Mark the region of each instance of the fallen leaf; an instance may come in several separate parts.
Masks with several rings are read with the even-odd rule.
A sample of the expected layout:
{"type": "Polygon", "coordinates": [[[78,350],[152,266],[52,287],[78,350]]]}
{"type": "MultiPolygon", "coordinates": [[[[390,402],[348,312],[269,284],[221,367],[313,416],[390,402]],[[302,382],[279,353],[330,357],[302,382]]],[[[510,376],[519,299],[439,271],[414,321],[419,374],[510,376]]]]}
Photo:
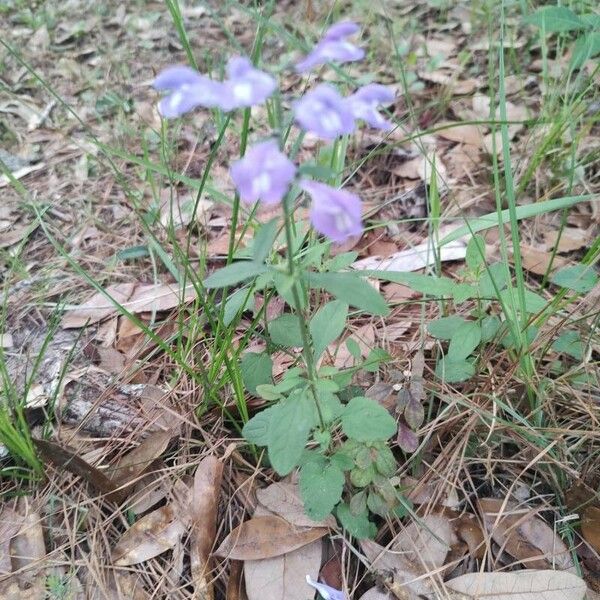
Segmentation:
{"type": "Polygon", "coordinates": [[[259,502],[272,513],[283,518],[291,524],[297,527],[335,527],[336,522],[333,515],[322,521],[314,521],[307,516],[304,510],[304,505],[301,499],[298,485],[285,482],[279,482],[272,484],[266,488],[257,490],[256,495],[259,502]]]}
{"type": "Polygon", "coordinates": [[[20,530],[24,518],[5,504],[4,504],[0,513],[0,576],[12,572],[11,558],[9,547],[12,539],[20,530]]]}
{"type": "Polygon", "coordinates": [[[460,122],[443,122],[436,125],[436,135],[448,140],[468,144],[475,146],[481,146],[483,139],[482,127],[474,124],[464,124],[460,122]]]}
{"type": "Polygon", "coordinates": [[[116,484],[101,471],[87,462],[74,451],[63,447],[55,443],[46,440],[34,439],[34,444],[43,459],[80,477],[96,488],[99,491],[107,495],[107,499],[119,503],[124,499],[125,495],[124,490],[118,490],[116,484]]]}
{"type": "MultiPolygon", "coordinates": [[[[422,269],[435,263],[436,257],[433,251],[434,245],[430,239],[425,241],[411,248],[400,251],[385,259],[378,257],[368,257],[357,261],[352,264],[353,268],[359,270],[372,270],[402,272],[412,272],[422,269]]],[[[457,240],[440,247],[437,256],[440,261],[444,262],[464,259],[466,255],[466,243],[462,240],[457,240]]]]}
{"type": "Polygon", "coordinates": [[[569,263],[565,258],[556,255],[553,257],[551,252],[546,252],[530,246],[521,245],[521,251],[522,263],[524,268],[531,272],[542,276],[546,274],[550,265],[552,266],[551,272],[559,268],[566,267],[569,263]]]}
{"type": "Polygon", "coordinates": [[[596,552],[600,554],[600,508],[596,506],[588,506],[583,512],[581,526],[583,536],[588,543],[593,547],[596,552]]]}
{"type": "Polygon", "coordinates": [[[524,570],[505,573],[469,573],[448,581],[445,585],[452,590],[465,595],[464,600],[477,599],[494,600],[582,600],[586,593],[586,585],[582,579],[573,574],[564,572],[548,570],[524,570]]]}
{"type": "Polygon", "coordinates": [[[377,587],[373,587],[362,595],[359,600],[394,600],[395,597],[389,592],[379,590],[377,587]]]}
{"type": "Polygon", "coordinates": [[[383,289],[383,293],[385,298],[388,303],[398,303],[418,297],[420,293],[413,290],[409,287],[398,283],[389,283],[383,289]]]}
{"type": "Polygon", "coordinates": [[[321,562],[322,550],[322,543],[320,539],[283,555],[261,560],[246,560],[244,564],[244,573],[248,600],[305,600],[313,597],[314,591],[306,582],[306,575],[310,575],[313,580],[317,578],[321,562]]]}
{"type": "Polygon", "coordinates": [[[328,528],[299,528],[295,527],[279,516],[264,516],[253,518],[243,523],[233,530],[225,539],[215,553],[215,555],[232,559],[247,560],[254,560],[278,556],[285,554],[319,539],[328,533],[328,528]]]}
{"type": "Polygon", "coordinates": [[[426,578],[419,578],[424,574],[421,568],[411,562],[399,552],[392,552],[376,543],[370,540],[361,540],[360,545],[362,550],[370,564],[373,570],[384,575],[393,574],[394,582],[399,589],[405,588],[404,591],[428,597],[432,594],[432,589],[426,578]]]}
{"type": "Polygon", "coordinates": [[[528,507],[520,508],[513,502],[504,503],[502,499],[484,498],[479,501],[484,522],[493,539],[502,549],[527,566],[532,566],[537,569],[542,568],[555,567],[565,571],[574,571],[574,565],[570,554],[565,544],[553,530],[528,507]]]}
{"type": "Polygon", "coordinates": [[[209,574],[211,570],[210,555],[216,535],[217,513],[223,470],[223,462],[213,456],[207,456],[199,464],[195,473],[192,495],[191,508],[192,527],[190,545],[190,555],[191,569],[194,588],[194,596],[200,600],[212,600],[214,596],[212,580],[209,574]]]}
{"type": "Polygon", "coordinates": [[[432,514],[423,517],[417,522],[412,522],[396,536],[392,543],[391,550],[400,553],[413,564],[422,568],[423,573],[429,570],[434,570],[443,566],[453,540],[453,530],[447,517],[439,514],[432,514]]]}
{"type": "MultiPolygon", "coordinates": [[[[132,313],[153,312],[158,312],[172,309],[180,304],[192,301],[196,296],[196,290],[192,284],[187,285],[185,290],[181,290],[172,285],[164,284],[137,285],[133,284],[120,284],[106,288],[106,292],[121,306],[132,313]]],[[[93,295],[85,302],[78,306],[68,308],[61,324],[64,329],[81,327],[98,322],[118,312],[119,308],[103,294],[98,292],[93,295]]]]}
{"type": "Polygon", "coordinates": [[[116,487],[122,487],[134,481],[147,469],[149,465],[161,455],[167,447],[174,434],[170,431],[156,431],[151,434],[134,449],[126,454],[108,474],[116,487]]]}
{"type": "Polygon", "coordinates": [[[168,550],[173,549],[187,530],[187,525],[183,519],[187,520],[187,516],[178,511],[175,504],[171,504],[162,507],[144,516],[127,529],[112,551],[113,563],[117,566],[128,566],[140,563],[155,557],[168,550]]]}
{"type": "Polygon", "coordinates": [[[229,561],[230,567],[226,593],[226,600],[241,600],[241,598],[247,600],[247,596],[243,592],[242,578],[244,561],[232,560],[229,561]]]}
{"type": "Polygon", "coordinates": [[[552,250],[558,242],[558,252],[571,252],[588,246],[591,240],[591,236],[589,231],[574,227],[565,227],[562,231],[558,230],[546,231],[542,233],[545,244],[552,250]]]}

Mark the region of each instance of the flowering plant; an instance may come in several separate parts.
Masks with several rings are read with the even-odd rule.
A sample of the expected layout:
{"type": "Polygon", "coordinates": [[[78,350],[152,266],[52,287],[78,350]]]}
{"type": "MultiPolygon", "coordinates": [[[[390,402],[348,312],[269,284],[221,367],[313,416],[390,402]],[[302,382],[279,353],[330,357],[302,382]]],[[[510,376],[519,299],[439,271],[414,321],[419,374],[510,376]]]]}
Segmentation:
{"type": "MultiPolygon", "coordinates": [[[[374,400],[349,393],[353,370],[342,371],[323,363],[323,356],[328,346],[344,332],[350,306],[371,314],[384,315],[389,311],[384,299],[362,276],[346,269],[356,257],[352,252],[329,258],[329,243],[342,243],[363,233],[362,203],[358,195],[325,182],[310,178],[320,171],[312,165],[296,165],[285,149],[288,136],[284,136],[283,103],[275,78],[242,56],[229,59],[224,81],[216,81],[185,66],[168,67],[155,78],[154,88],[167,93],[158,104],[160,114],[169,120],[200,106],[229,112],[267,102],[278,120],[271,136],[256,142],[229,170],[237,193],[236,201],[282,206],[287,261],[271,251],[278,237],[278,218],[266,223],[255,233],[251,259],[233,262],[211,274],[204,282],[206,288],[225,288],[242,283],[249,286],[243,296],[235,293],[226,300],[226,314],[242,312],[253,290],[273,291],[284,299],[294,314],[285,314],[268,324],[267,338],[274,346],[303,348],[301,365],[288,370],[277,385],[272,385],[270,356],[247,354],[242,361],[242,368],[253,372],[252,383],[246,387],[272,404],[247,421],[242,433],[250,443],[267,448],[270,464],[282,476],[300,467],[300,488],[308,515],[319,521],[335,510],[342,524],[356,537],[369,537],[376,531],[368,512],[384,516],[401,508],[402,497],[390,481],[396,470],[395,458],[386,441],[398,430],[394,418],[374,400]],[[309,246],[296,217],[301,194],[310,200],[309,219],[315,232],[323,236],[325,242],[309,246]],[[311,290],[325,290],[334,298],[314,312],[310,310],[311,290]],[[341,445],[334,443],[334,432],[341,430],[346,439],[341,445]],[[266,377],[259,373],[265,364],[266,377]]],[[[394,93],[383,85],[369,84],[344,97],[333,85],[320,83],[291,104],[291,119],[300,129],[296,149],[307,132],[333,145],[332,154],[339,152],[343,138],[355,132],[359,121],[388,132],[394,125],[379,112],[379,106],[393,101],[394,93]]],[[[365,52],[346,39],[360,31],[354,22],[341,22],[331,26],[312,51],[295,65],[296,73],[306,73],[320,65],[361,60],[365,52]]],[[[373,371],[384,357],[381,351],[373,350],[363,366],[373,371]]]]}

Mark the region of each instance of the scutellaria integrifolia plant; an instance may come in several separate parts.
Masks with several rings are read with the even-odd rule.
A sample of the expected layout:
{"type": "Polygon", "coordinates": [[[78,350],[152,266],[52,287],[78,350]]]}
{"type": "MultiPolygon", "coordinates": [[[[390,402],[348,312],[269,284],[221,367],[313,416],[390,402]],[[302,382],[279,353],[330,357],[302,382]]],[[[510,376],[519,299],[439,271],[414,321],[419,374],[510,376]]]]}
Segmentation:
{"type": "MultiPolygon", "coordinates": [[[[242,375],[251,371],[249,391],[272,403],[247,421],[242,431],[248,442],[266,448],[270,464],[282,477],[300,467],[300,488],[307,512],[313,519],[323,519],[334,510],[344,527],[357,537],[374,536],[375,528],[368,514],[384,515],[402,509],[403,499],[392,483],[397,464],[387,441],[398,431],[394,418],[378,403],[359,394],[350,394],[352,375],[360,368],[375,371],[386,354],[376,349],[364,360],[357,354],[355,368],[343,371],[325,363],[323,356],[329,346],[344,333],[350,305],[369,314],[386,315],[389,309],[381,295],[359,274],[347,269],[356,256],[352,252],[329,256],[330,243],[339,244],[363,234],[362,201],[354,192],[331,185],[334,176],[320,182],[310,176],[320,173],[309,164],[297,165],[286,151],[282,131],[292,122],[299,128],[298,145],[307,133],[333,145],[334,153],[344,137],[355,133],[360,123],[388,132],[394,125],[380,113],[380,106],[393,102],[394,92],[381,84],[370,83],[345,96],[332,84],[318,83],[301,97],[284,104],[292,107],[290,117],[281,119],[284,103],[275,78],[243,56],[229,60],[224,81],[216,81],[185,66],[168,67],[155,78],[154,87],[166,93],[157,106],[162,117],[172,119],[199,107],[217,109],[228,112],[269,102],[274,109],[269,112],[280,117],[270,136],[258,141],[230,166],[230,174],[240,201],[247,204],[262,203],[282,207],[286,254],[271,251],[279,234],[277,219],[262,225],[255,234],[251,260],[239,260],[211,274],[204,282],[206,288],[228,288],[243,283],[249,298],[254,291],[278,293],[292,310],[269,323],[264,333],[274,347],[302,348],[300,364],[287,370],[278,384],[272,385],[270,356],[242,358],[242,375]],[[306,233],[299,222],[297,208],[308,201],[310,223],[322,241],[306,233]],[[333,298],[316,310],[310,310],[311,290],[324,290],[333,298]]],[[[333,61],[338,64],[361,60],[366,52],[347,39],[360,31],[357,24],[345,21],[332,25],[313,49],[294,66],[297,73],[305,73],[333,61]]],[[[234,305],[239,313],[246,305],[234,305]]]]}

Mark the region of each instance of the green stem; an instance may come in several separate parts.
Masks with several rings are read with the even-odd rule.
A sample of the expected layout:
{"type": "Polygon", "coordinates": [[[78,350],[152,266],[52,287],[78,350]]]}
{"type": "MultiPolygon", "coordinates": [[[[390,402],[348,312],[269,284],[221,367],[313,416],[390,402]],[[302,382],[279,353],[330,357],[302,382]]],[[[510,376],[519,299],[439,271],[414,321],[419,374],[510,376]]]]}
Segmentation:
{"type": "Polygon", "coordinates": [[[303,348],[302,352],[306,367],[310,389],[317,409],[321,429],[325,430],[325,425],[318,397],[317,382],[318,378],[313,354],[310,334],[305,317],[301,308],[302,306],[296,280],[296,267],[292,251],[293,243],[292,226],[291,228],[292,211],[290,205],[290,197],[289,194],[283,200],[285,230],[287,246],[288,269],[288,273],[293,282],[292,285],[292,292],[295,308],[298,318],[303,344],[303,348]]]}

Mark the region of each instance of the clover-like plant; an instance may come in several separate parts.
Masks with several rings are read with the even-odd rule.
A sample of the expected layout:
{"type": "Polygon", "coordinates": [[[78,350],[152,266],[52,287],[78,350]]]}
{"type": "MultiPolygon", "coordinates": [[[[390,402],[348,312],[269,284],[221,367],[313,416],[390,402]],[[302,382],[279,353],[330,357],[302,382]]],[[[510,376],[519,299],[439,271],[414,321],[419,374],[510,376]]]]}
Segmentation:
{"type": "MultiPolygon", "coordinates": [[[[284,102],[275,78],[242,56],[228,60],[225,81],[216,81],[185,66],[170,67],[159,74],[153,87],[166,93],[158,105],[162,117],[175,118],[197,107],[216,108],[227,112],[266,103],[275,120],[272,134],[256,142],[229,169],[240,201],[248,205],[261,203],[282,206],[283,233],[279,231],[279,218],[262,225],[253,237],[251,259],[236,261],[212,273],[204,282],[206,288],[227,288],[243,283],[246,287],[226,297],[223,315],[228,320],[245,309],[255,290],[267,295],[278,294],[292,310],[269,323],[265,335],[274,347],[302,347],[300,366],[289,369],[275,386],[271,379],[271,357],[267,354],[246,354],[241,363],[248,390],[272,403],[247,421],[242,432],[249,443],[266,448],[270,464],[282,477],[300,467],[300,488],[307,513],[315,519],[323,519],[334,510],[344,526],[357,537],[374,536],[376,526],[369,519],[369,512],[382,516],[402,508],[403,499],[393,482],[397,462],[387,442],[398,431],[396,422],[383,406],[349,388],[353,372],[339,370],[322,360],[327,347],[344,333],[350,306],[378,316],[389,313],[383,297],[359,274],[346,269],[356,257],[355,253],[329,254],[330,243],[340,243],[363,233],[362,204],[358,195],[330,184],[335,177],[317,161],[297,166],[294,152],[285,147],[299,148],[306,132],[333,144],[329,157],[344,150],[343,139],[356,131],[358,122],[386,131],[394,127],[381,113],[378,107],[395,99],[392,90],[373,82],[344,97],[332,84],[320,83],[295,100],[284,102]],[[305,200],[310,202],[309,217],[313,230],[325,238],[316,242],[296,212],[305,200]],[[333,298],[315,310],[311,306],[314,290],[324,290],[333,298]],[[278,239],[283,239],[285,257],[273,250],[278,239]],[[295,143],[290,143],[292,131],[298,131],[295,143]],[[325,172],[325,182],[313,178],[325,172]]],[[[363,59],[364,51],[347,39],[360,30],[354,22],[341,22],[331,26],[313,50],[294,67],[299,74],[330,62],[341,63],[363,59]]],[[[375,349],[362,366],[373,371],[385,356],[375,349]]]]}

